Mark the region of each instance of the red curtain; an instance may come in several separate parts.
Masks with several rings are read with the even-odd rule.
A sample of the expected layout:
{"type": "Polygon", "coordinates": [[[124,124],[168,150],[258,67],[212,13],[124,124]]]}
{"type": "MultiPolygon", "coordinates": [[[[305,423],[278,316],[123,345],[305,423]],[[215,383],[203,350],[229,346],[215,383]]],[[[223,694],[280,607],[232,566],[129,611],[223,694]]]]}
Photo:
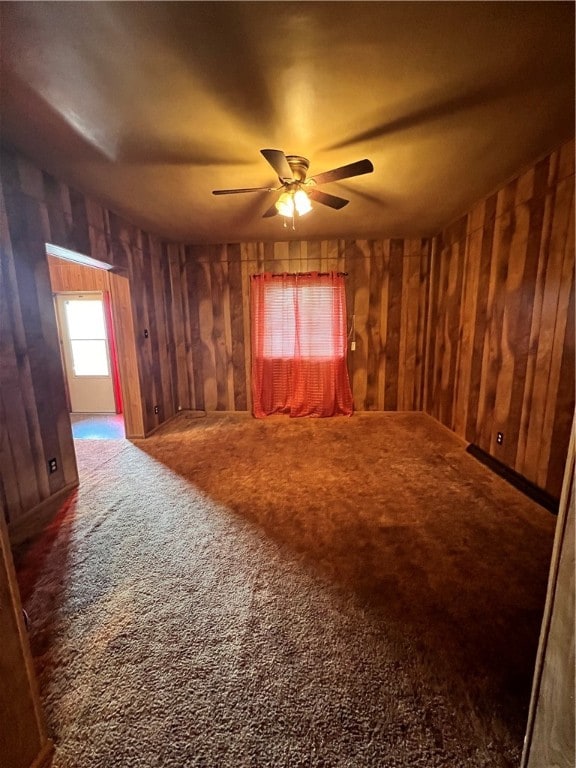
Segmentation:
{"type": "Polygon", "coordinates": [[[251,279],[252,344],[252,379],[253,413],[258,418],[277,413],[285,413],[293,417],[308,416],[322,417],[353,414],[353,403],[346,363],[347,339],[344,277],[339,273],[310,274],[254,275],[251,279]]]}

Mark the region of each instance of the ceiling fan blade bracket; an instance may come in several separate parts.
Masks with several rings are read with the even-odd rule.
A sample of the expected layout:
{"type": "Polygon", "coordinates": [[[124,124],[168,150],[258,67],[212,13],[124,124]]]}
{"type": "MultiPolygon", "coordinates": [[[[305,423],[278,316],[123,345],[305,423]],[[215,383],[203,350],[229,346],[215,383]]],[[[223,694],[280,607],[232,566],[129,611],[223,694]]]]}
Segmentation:
{"type": "Polygon", "coordinates": [[[261,149],[261,153],[274,170],[278,176],[279,180],[283,183],[289,182],[293,180],[293,173],[286,156],[281,150],[271,149],[261,149]]]}
{"type": "Polygon", "coordinates": [[[212,193],[214,195],[219,195],[240,194],[261,191],[272,192],[277,190],[276,188],[266,187],[258,187],[256,188],[247,188],[229,189],[213,190],[212,193]]]}

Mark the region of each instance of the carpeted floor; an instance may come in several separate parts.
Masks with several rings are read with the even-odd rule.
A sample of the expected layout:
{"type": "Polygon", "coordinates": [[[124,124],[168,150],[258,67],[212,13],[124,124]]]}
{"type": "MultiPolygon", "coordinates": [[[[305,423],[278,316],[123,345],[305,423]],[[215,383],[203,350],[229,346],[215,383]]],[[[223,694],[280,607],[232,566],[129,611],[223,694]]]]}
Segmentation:
{"type": "Polygon", "coordinates": [[[469,456],[462,442],[424,414],[358,414],[350,419],[256,421],[241,413],[197,418],[184,414],[153,437],[139,442],[84,440],[76,443],[82,485],[37,539],[16,552],[22,594],[32,622],[31,640],[50,729],[57,745],[53,768],[307,766],[358,768],[518,768],[552,544],[555,518],[469,456]]]}

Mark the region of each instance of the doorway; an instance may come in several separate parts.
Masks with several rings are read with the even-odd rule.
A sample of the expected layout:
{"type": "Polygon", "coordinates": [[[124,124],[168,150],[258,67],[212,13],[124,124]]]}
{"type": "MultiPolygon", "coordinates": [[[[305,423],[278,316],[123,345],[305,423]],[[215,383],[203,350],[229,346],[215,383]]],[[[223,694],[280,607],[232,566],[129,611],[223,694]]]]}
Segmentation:
{"type": "MultiPolygon", "coordinates": [[[[141,438],[145,435],[136,346],[136,338],[132,315],[132,305],[129,278],[119,270],[113,270],[112,265],[47,242],[46,249],[49,273],[53,294],[81,295],[100,294],[103,298],[107,333],[107,337],[112,344],[108,359],[112,364],[112,377],[117,386],[115,393],[115,406],[110,411],[121,413],[127,438],[141,438]]],[[[61,354],[64,381],[70,410],[71,406],[64,360],[61,354]]],[[[58,309],[55,302],[55,311],[59,326],[61,325],[58,309]]]]}
{"type": "Polygon", "coordinates": [[[107,327],[103,292],[87,292],[85,293],[57,293],[55,297],[62,348],[62,354],[70,404],[70,413],[107,413],[112,414],[118,411],[116,399],[109,329],[107,327]]]}

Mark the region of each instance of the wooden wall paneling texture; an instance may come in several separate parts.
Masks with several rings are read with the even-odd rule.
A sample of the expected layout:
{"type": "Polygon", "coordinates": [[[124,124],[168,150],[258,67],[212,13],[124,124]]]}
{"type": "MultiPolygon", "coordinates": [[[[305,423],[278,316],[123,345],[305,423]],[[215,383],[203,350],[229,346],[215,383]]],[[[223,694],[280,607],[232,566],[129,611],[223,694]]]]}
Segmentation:
{"type": "Polygon", "coordinates": [[[148,331],[148,338],[144,340],[145,356],[148,374],[150,378],[149,397],[146,402],[146,411],[149,415],[149,422],[153,429],[175,413],[175,405],[170,403],[171,395],[170,366],[166,341],[164,314],[166,302],[161,283],[156,274],[156,260],[159,256],[158,241],[145,233],[141,233],[141,275],[142,281],[137,301],[141,303],[145,309],[146,327],[148,331]],[[156,406],[159,413],[153,412],[156,406]]]}
{"type": "Polygon", "coordinates": [[[105,270],[86,266],[48,255],[47,259],[51,285],[53,292],[110,291],[109,272],[105,270]]]}
{"type": "Polygon", "coordinates": [[[156,238],[150,238],[151,244],[151,262],[152,282],[154,298],[154,314],[156,321],[156,330],[158,338],[158,355],[155,366],[159,382],[159,405],[160,411],[158,419],[160,423],[165,420],[167,413],[170,417],[175,413],[176,405],[173,389],[172,367],[173,349],[169,332],[168,318],[171,314],[170,309],[171,300],[170,283],[166,279],[166,274],[169,269],[169,263],[165,260],[161,242],[156,238]]]}
{"type": "Polygon", "coordinates": [[[146,291],[144,279],[144,257],[140,248],[136,248],[131,244],[128,251],[129,269],[136,336],[136,346],[138,357],[143,416],[146,431],[155,426],[155,417],[153,411],[156,395],[155,382],[151,374],[152,362],[152,354],[146,291]]]}
{"type": "Polygon", "coordinates": [[[178,409],[192,409],[194,400],[189,387],[193,384],[191,352],[189,340],[186,331],[189,327],[188,305],[184,301],[185,290],[183,290],[184,273],[182,268],[183,262],[181,251],[184,247],[177,244],[165,244],[165,256],[168,267],[167,278],[170,284],[170,315],[169,324],[171,332],[172,346],[172,369],[174,400],[178,409]]]}
{"type": "Polygon", "coordinates": [[[232,359],[230,297],[228,281],[228,264],[226,260],[226,246],[211,246],[210,251],[210,291],[212,306],[212,335],[211,340],[214,351],[214,360],[215,366],[217,410],[228,410],[228,404],[234,402],[232,359]]]}
{"type": "Polygon", "coordinates": [[[145,433],[136,346],[136,336],[134,328],[129,281],[125,275],[111,273],[109,277],[113,308],[113,318],[116,344],[121,368],[121,374],[120,378],[126,437],[144,437],[145,433]]]}
{"type": "Polygon", "coordinates": [[[347,307],[348,317],[354,316],[356,347],[355,351],[349,351],[348,357],[350,377],[355,409],[362,410],[367,398],[367,382],[369,347],[369,330],[368,326],[370,258],[366,243],[358,243],[354,241],[346,241],[344,245],[345,261],[346,265],[345,270],[349,273],[346,279],[347,295],[347,307]]]}
{"type": "Polygon", "coordinates": [[[174,317],[173,304],[174,298],[172,290],[169,248],[167,243],[161,242],[158,260],[159,276],[161,283],[161,293],[164,297],[162,309],[165,328],[165,339],[167,358],[166,370],[169,375],[169,386],[164,389],[164,410],[177,409],[181,408],[178,390],[178,375],[176,363],[176,344],[175,321],[181,325],[181,316],[174,317]]]}
{"type": "Polygon", "coordinates": [[[1,764],[7,768],[28,768],[47,764],[53,746],[47,738],[27,635],[22,616],[22,610],[5,521],[0,519],[0,667],[2,671],[2,684],[0,688],[0,756],[1,764]]]}
{"type": "Polygon", "coordinates": [[[228,245],[229,260],[228,265],[230,308],[230,328],[231,364],[233,375],[233,401],[236,410],[248,410],[249,369],[247,365],[244,315],[243,280],[241,258],[241,248],[239,244],[228,245]]]}
{"type": "Polygon", "coordinates": [[[171,282],[184,324],[184,333],[190,336],[191,361],[178,354],[176,363],[180,399],[184,400],[193,394],[191,407],[210,410],[245,410],[250,408],[250,275],[262,272],[348,271],[346,283],[349,326],[356,316],[356,351],[349,354],[349,369],[357,409],[412,409],[422,407],[425,377],[424,362],[428,308],[428,281],[430,240],[396,241],[329,241],[227,244],[222,246],[187,246],[182,253],[170,260],[171,282]]]}
{"type": "Polygon", "coordinates": [[[574,634],[575,620],[574,607],[575,575],[575,560],[574,547],[575,533],[574,490],[572,490],[568,520],[560,557],[558,580],[543,672],[542,684],[537,708],[532,750],[529,765],[534,768],[545,765],[569,768],[574,765],[575,751],[574,693],[575,689],[575,638],[574,634]]]}
{"type": "Polygon", "coordinates": [[[5,503],[6,518],[12,523],[29,509],[68,485],[77,482],[76,464],[66,404],[63,376],[59,356],[59,346],[47,264],[44,249],[47,221],[37,200],[24,193],[23,188],[38,195],[38,178],[42,184],[42,175],[12,156],[3,167],[2,276],[2,398],[4,425],[2,443],[3,454],[12,455],[12,461],[2,465],[3,487],[11,489],[5,503]],[[48,458],[56,458],[58,466],[56,473],[48,474],[48,458]]]}
{"type": "Polygon", "coordinates": [[[543,766],[558,768],[574,768],[576,755],[576,725],[574,716],[576,683],[575,674],[575,537],[574,452],[574,432],[568,454],[556,530],[548,585],[530,704],[527,729],[521,768],[539,768],[543,766]]]}
{"type": "Polygon", "coordinates": [[[437,239],[437,254],[430,283],[432,302],[430,356],[427,411],[466,440],[477,445],[558,498],[574,400],[574,323],[570,308],[574,303],[574,190],[573,141],[476,205],[468,214],[443,231],[437,239]],[[496,432],[504,432],[504,445],[497,445],[496,432]]]}
{"type": "MultiPolygon", "coordinates": [[[[180,329],[183,321],[173,311],[170,266],[162,261],[162,243],[38,168],[14,152],[2,149],[1,184],[6,203],[2,229],[2,289],[6,299],[2,303],[2,337],[3,417],[7,426],[1,441],[3,456],[2,500],[8,514],[16,517],[78,478],[68,416],[45,248],[46,241],[91,256],[123,270],[130,283],[130,299],[138,348],[136,352],[138,384],[131,383],[127,391],[138,394],[144,418],[132,407],[129,412],[136,431],[145,434],[176,412],[174,370],[178,368],[168,318],[180,329]],[[59,470],[51,475],[47,475],[47,459],[57,458],[59,470]],[[155,415],[152,408],[158,403],[163,413],[155,415]],[[148,340],[142,339],[145,327],[150,331],[148,340]]],[[[125,319],[127,309],[125,305],[121,311],[125,319]]],[[[126,290],[120,292],[126,300],[126,290]]]]}
{"type": "Polygon", "coordinates": [[[384,250],[384,244],[379,241],[373,241],[371,251],[370,274],[368,284],[368,315],[367,320],[368,340],[366,380],[366,393],[365,404],[367,410],[381,410],[383,406],[383,399],[378,396],[382,389],[379,385],[381,370],[380,362],[383,352],[383,337],[381,331],[382,287],[385,269],[384,250]]]}
{"type": "Polygon", "coordinates": [[[39,482],[36,477],[34,456],[42,453],[40,432],[35,415],[29,360],[26,351],[26,339],[14,264],[14,257],[10,240],[3,196],[2,195],[0,230],[2,257],[0,261],[0,353],[2,363],[0,367],[0,401],[2,424],[0,435],[0,455],[2,462],[0,468],[3,514],[8,521],[39,502],[43,494],[49,493],[46,476],[41,476],[39,482]],[[33,419],[30,428],[27,420],[28,413],[33,419]]]}
{"type": "MultiPolygon", "coordinates": [[[[547,484],[550,468],[550,460],[553,432],[558,419],[559,405],[561,411],[563,404],[558,402],[563,349],[574,349],[574,315],[570,316],[568,311],[570,306],[574,304],[573,296],[574,292],[574,176],[557,182],[555,212],[550,245],[550,256],[557,254],[562,256],[557,262],[550,259],[549,265],[554,263],[554,270],[548,270],[547,279],[547,293],[555,298],[555,307],[550,306],[550,315],[556,314],[552,332],[551,363],[548,376],[547,396],[545,402],[543,429],[537,468],[538,485],[547,484]]],[[[569,432],[565,430],[564,442],[567,443],[569,432]]]]}
{"type": "Polygon", "coordinates": [[[184,301],[187,308],[187,326],[186,331],[189,336],[189,341],[192,360],[193,390],[195,399],[194,407],[199,410],[204,410],[206,407],[204,385],[204,376],[202,350],[202,344],[200,334],[200,316],[199,311],[200,303],[197,274],[198,270],[198,263],[194,247],[186,246],[184,254],[184,270],[185,280],[184,285],[186,290],[184,301]]]}

